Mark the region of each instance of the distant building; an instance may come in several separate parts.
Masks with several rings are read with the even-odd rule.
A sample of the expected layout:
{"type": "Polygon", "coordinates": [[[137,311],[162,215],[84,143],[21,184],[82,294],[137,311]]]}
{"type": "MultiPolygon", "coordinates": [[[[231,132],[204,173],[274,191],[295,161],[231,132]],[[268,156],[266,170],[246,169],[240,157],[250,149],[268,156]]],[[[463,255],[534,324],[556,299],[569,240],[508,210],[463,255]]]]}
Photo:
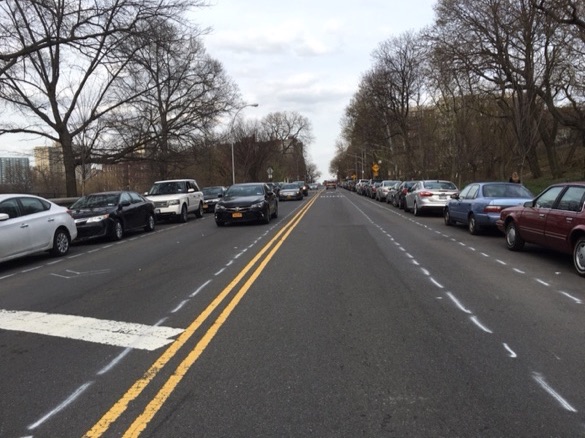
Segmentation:
{"type": "Polygon", "coordinates": [[[51,146],[43,146],[35,147],[33,151],[34,154],[35,166],[39,172],[54,175],[64,175],[65,171],[63,159],[63,153],[59,144],[51,146]]]}
{"type": "Polygon", "coordinates": [[[0,184],[14,184],[19,183],[27,179],[29,175],[30,162],[28,157],[0,157],[0,184]]]}

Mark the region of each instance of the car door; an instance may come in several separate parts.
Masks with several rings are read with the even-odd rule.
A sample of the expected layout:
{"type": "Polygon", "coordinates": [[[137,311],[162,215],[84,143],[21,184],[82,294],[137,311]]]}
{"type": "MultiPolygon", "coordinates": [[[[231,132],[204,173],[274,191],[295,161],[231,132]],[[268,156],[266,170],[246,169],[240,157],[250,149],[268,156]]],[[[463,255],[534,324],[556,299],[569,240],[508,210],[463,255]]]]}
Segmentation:
{"type": "Polygon", "coordinates": [[[585,222],[585,216],[583,212],[585,197],[585,187],[581,186],[571,186],[563,193],[558,202],[548,214],[546,223],[545,232],[546,246],[561,252],[572,252],[571,244],[568,237],[573,229],[578,225],[583,225],[585,222]]]}
{"type": "Polygon", "coordinates": [[[472,195],[477,193],[479,186],[476,184],[471,184],[463,189],[459,195],[459,199],[451,199],[449,202],[449,212],[451,219],[461,222],[467,222],[467,214],[471,207],[471,200],[476,196],[472,195]]]}
{"type": "Polygon", "coordinates": [[[32,250],[45,250],[52,246],[55,231],[57,227],[55,213],[50,211],[49,205],[45,205],[40,199],[32,197],[20,197],[19,201],[21,205],[21,213],[23,218],[29,229],[29,237],[32,250]]]}
{"type": "Polygon", "coordinates": [[[15,197],[5,200],[0,203],[0,213],[8,214],[9,218],[0,222],[0,260],[5,260],[25,254],[31,251],[30,230],[25,219],[20,216],[20,205],[15,197]]]}
{"type": "Polygon", "coordinates": [[[564,186],[552,186],[539,195],[532,203],[532,205],[527,207],[523,210],[522,214],[518,221],[519,230],[521,235],[526,241],[546,246],[545,229],[547,218],[558,197],[565,188],[564,186]]]}
{"type": "Polygon", "coordinates": [[[123,217],[123,221],[126,229],[133,229],[139,227],[143,222],[140,216],[140,211],[139,204],[131,202],[133,201],[129,193],[124,191],[120,194],[119,205],[119,214],[123,217]]]}

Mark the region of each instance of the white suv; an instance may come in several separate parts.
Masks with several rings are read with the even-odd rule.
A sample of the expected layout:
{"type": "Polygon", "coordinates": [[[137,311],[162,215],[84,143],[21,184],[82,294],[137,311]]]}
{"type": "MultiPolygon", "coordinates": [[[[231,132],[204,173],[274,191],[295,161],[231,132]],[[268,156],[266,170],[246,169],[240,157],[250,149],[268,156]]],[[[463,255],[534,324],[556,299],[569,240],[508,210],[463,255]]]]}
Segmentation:
{"type": "Polygon", "coordinates": [[[154,202],[157,218],[164,219],[174,219],[180,222],[186,222],[188,218],[188,213],[194,213],[197,218],[201,218],[203,214],[204,197],[195,180],[191,179],[176,179],[155,182],[149,191],[144,195],[150,200],[154,202]]]}

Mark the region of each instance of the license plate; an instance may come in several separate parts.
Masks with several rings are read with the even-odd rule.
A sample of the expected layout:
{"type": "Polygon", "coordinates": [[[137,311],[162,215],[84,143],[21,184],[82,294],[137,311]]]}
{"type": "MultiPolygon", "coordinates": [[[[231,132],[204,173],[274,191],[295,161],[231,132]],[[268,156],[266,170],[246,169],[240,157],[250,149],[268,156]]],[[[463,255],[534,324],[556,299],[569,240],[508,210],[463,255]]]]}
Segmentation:
{"type": "Polygon", "coordinates": [[[236,212],[234,213],[232,213],[232,218],[242,218],[243,214],[242,216],[242,213],[236,212]]]}
{"type": "Polygon", "coordinates": [[[203,207],[204,209],[208,209],[208,205],[206,204],[204,204],[203,207]]]}

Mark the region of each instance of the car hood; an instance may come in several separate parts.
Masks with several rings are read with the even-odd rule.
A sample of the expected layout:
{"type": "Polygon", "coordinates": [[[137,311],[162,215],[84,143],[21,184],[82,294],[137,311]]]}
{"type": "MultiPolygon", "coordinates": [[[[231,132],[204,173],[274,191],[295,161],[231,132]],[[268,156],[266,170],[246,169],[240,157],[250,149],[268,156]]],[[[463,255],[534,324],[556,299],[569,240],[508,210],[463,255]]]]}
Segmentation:
{"type": "Polygon", "coordinates": [[[221,199],[219,203],[220,204],[226,207],[244,206],[249,205],[255,204],[264,201],[264,197],[255,195],[253,196],[238,196],[232,197],[228,196],[221,199]]]}
{"type": "Polygon", "coordinates": [[[100,207],[98,208],[71,209],[71,216],[75,219],[79,219],[102,215],[106,214],[110,214],[116,211],[117,207],[100,207]]]}

